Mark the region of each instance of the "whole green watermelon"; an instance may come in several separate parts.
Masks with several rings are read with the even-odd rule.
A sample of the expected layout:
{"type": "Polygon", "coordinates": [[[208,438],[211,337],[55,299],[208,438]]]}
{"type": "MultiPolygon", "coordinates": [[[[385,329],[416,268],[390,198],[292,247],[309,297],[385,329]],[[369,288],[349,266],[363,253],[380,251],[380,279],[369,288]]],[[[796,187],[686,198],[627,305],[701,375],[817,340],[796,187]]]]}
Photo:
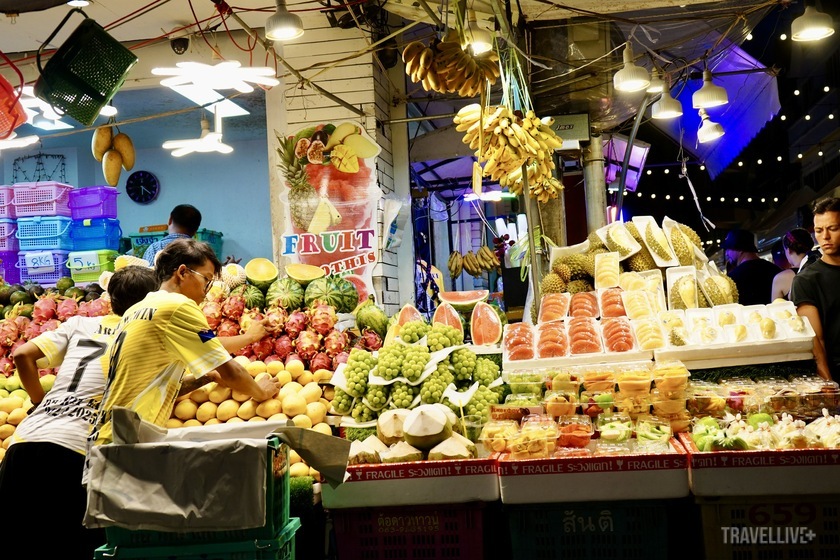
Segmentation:
{"type": "Polygon", "coordinates": [[[268,306],[277,305],[285,309],[290,312],[301,308],[304,303],[304,288],[295,280],[289,277],[285,277],[277,280],[271,284],[266,293],[266,303],[268,306]]]}
{"type": "Polygon", "coordinates": [[[348,280],[336,277],[333,282],[334,284],[334,289],[339,293],[340,305],[335,307],[338,313],[350,313],[355,309],[359,302],[359,294],[354,284],[348,280]]]}
{"type": "Polygon", "coordinates": [[[252,285],[248,285],[243,294],[247,308],[252,309],[257,309],[262,310],[265,306],[265,297],[261,290],[257,287],[252,285]]]}
{"type": "Polygon", "coordinates": [[[304,294],[304,302],[307,307],[312,307],[316,300],[320,301],[338,309],[342,302],[342,298],[341,294],[337,289],[333,280],[329,278],[323,277],[312,281],[306,286],[304,294]]]}
{"type": "Polygon", "coordinates": [[[355,315],[357,326],[361,332],[366,328],[373,330],[384,339],[387,333],[389,323],[389,319],[386,313],[374,303],[373,296],[370,295],[366,303],[357,308],[355,315]]]}

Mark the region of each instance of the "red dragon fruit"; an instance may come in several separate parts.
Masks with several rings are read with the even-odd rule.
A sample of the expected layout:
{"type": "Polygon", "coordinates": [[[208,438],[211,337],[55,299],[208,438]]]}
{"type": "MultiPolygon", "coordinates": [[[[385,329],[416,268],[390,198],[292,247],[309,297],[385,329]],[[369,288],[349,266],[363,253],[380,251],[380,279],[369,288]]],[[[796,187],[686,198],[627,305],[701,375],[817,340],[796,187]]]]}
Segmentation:
{"type": "Polygon", "coordinates": [[[2,357],[0,360],[0,374],[6,377],[10,377],[14,374],[15,368],[13,361],[8,357],[2,357]]]}
{"type": "Polygon", "coordinates": [[[18,328],[19,332],[23,332],[32,321],[28,317],[21,315],[19,315],[13,318],[18,328]]]}
{"type": "Polygon", "coordinates": [[[20,338],[12,344],[9,350],[9,356],[13,356],[16,349],[25,344],[27,344],[25,340],[21,338],[20,338]]]}
{"type": "Polygon", "coordinates": [[[310,371],[316,371],[324,369],[332,371],[332,359],[324,352],[317,352],[312,358],[309,362],[309,367],[310,371]]]}
{"type": "Polygon", "coordinates": [[[239,295],[231,295],[222,303],[222,315],[226,318],[237,321],[241,318],[246,306],[246,302],[243,296],[239,295]]]}
{"type": "Polygon", "coordinates": [[[308,315],[299,309],[290,314],[286,321],[285,326],[286,331],[292,339],[296,339],[299,335],[308,326],[308,315]]]}
{"type": "Polygon", "coordinates": [[[262,361],[270,355],[274,350],[273,338],[266,336],[251,345],[253,354],[257,359],[262,361]]]}
{"type": "Polygon", "coordinates": [[[333,357],[332,364],[332,368],[334,372],[338,368],[339,364],[346,363],[349,357],[349,352],[345,351],[340,353],[333,357]]]}
{"type": "Polygon", "coordinates": [[[345,331],[333,330],[327,334],[324,340],[324,347],[327,354],[331,358],[344,351],[349,347],[349,337],[345,331]]]}
{"type": "Polygon", "coordinates": [[[268,356],[262,361],[266,364],[268,364],[275,361],[279,361],[283,362],[281,358],[275,354],[272,354],[268,356]]]}
{"type": "Polygon", "coordinates": [[[309,311],[310,317],[310,325],[314,330],[325,337],[334,327],[337,322],[337,316],[335,310],[332,306],[316,301],[313,306],[309,311]]]}
{"type": "Polygon", "coordinates": [[[228,319],[223,319],[220,324],[217,331],[217,336],[222,337],[227,337],[236,336],[240,334],[240,327],[238,322],[228,319]]]}
{"type": "Polygon", "coordinates": [[[254,309],[246,309],[243,313],[239,320],[240,328],[243,333],[248,331],[254,321],[261,321],[264,319],[264,315],[256,308],[254,309]]]}
{"type": "Polygon", "coordinates": [[[291,338],[287,335],[283,335],[275,339],[274,346],[274,352],[281,360],[285,360],[288,356],[293,350],[293,344],[291,338]]]}
{"type": "Polygon", "coordinates": [[[253,349],[251,344],[244,346],[238,350],[232,353],[236,356],[244,356],[250,359],[254,358],[253,357],[253,349]]]}
{"type": "Polygon", "coordinates": [[[220,325],[222,318],[222,306],[219,301],[205,300],[202,305],[202,309],[209,326],[212,330],[216,330],[220,325]]]}
{"type": "Polygon", "coordinates": [[[83,300],[79,302],[78,307],[77,316],[88,317],[92,316],[91,311],[90,302],[83,300]]]}
{"type": "Polygon", "coordinates": [[[100,317],[105,316],[111,313],[111,308],[110,301],[104,298],[98,298],[89,302],[88,308],[90,317],[100,317]]]}
{"type": "Polygon", "coordinates": [[[0,321],[0,345],[8,347],[11,347],[18,338],[19,337],[19,333],[17,325],[14,320],[6,319],[0,321]]]}
{"type": "Polygon", "coordinates": [[[61,324],[60,320],[54,319],[50,319],[41,325],[41,333],[52,331],[56,330],[61,324]]]}
{"type": "Polygon", "coordinates": [[[272,306],[266,310],[265,317],[266,319],[264,325],[267,333],[273,336],[277,336],[283,333],[283,331],[288,315],[285,309],[276,306],[272,306]]]}
{"type": "Polygon", "coordinates": [[[308,362],[320,349],[322,336],[313,330],[308,329],[301,332],[296,339],[294,345],[296,352],[303,360],[308,362]]]}
{"type": "Polygon", "coordinates": [[[359,340],[359,342],[363,348],[372,351],[380,349],[383,342],[379,334],[372,330],[367,328],[363,330],[362,335],[359,340]]]}
{"type": "Polygon", "coordinates": [[[78,314],[79,304],[74,298],[65,298],[57,305],[56,314],[57,318],[61,321],[65,321],[69,318],[78,314]]]}
{"type": "Polygon", "coordinates": [[[42,323],[56,316],[57,303],[55,298],[46,296],[39,299],[34,303],[33,308],[32,319],[38,323],[42,323]]]}
{"type": "Polygon", "coordinates": [[[41,334],[41,325],[33,321],[28,324],[23,332],[22,336],[24,340],[30,340],[36,337],[41,334]]]}

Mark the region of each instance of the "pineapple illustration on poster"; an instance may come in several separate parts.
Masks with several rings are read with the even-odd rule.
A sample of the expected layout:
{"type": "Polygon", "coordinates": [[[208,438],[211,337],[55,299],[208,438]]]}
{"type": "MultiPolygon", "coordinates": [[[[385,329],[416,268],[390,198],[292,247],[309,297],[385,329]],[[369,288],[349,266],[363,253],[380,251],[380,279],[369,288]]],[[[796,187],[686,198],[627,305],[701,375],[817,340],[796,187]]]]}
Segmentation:
{"type": "Polygon", "coordinates": [[[319,266],[329,275],[338,275],[354,283],[362,301],[372,292],[372,271],[377,259],[378,240],[377,225],[377,206],[382,195],[374,173],[376,157],[381,149],[356,122],[322,124],[302,129],[292,135],[282,136],[277,133],[279,164],[286,189],[282,189],[281,200],[286,208],[287,226],[280,239],[281,255],[297,262],[319,266]]]}

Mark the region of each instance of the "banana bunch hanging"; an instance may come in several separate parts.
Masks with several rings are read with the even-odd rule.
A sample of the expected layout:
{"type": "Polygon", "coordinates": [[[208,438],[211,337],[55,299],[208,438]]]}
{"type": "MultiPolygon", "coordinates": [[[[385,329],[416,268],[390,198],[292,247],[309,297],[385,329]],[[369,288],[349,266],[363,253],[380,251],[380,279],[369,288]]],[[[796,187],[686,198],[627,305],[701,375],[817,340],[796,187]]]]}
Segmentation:
{"type": "Polygon", "coordinates": [[[453,251],[450,255],[448,262],[448,267],[451,279],[457,278],[464,271],[474,277],[480,277],[484,272],[495,270],[501,273],[501,264],[494,251],[485,245],[480,248],[477,252],[470,251],[463,255],[457,251],[453,251]]]}
{"type": "Polygon", "coordinates": [[[481,104],[471,104],[462,108],[453,119],[457,130],[465,133],[462,141],[475,151],[479,161],[484,163],[483,174],[515,194],[521,194],[523,190],[523,172],[527,173],[530,194],[542,203],[555,197],[564,186],[551,174],[555,166],[552,157],[553,151],[562,147],[562,140],[551,128],[553,121],[552,117],[538,118],[531,109],[523,115],[518,111],[512,111],[505,105],[487,107],[482,110],[481,104]]]}
{"type": "Polygon", "coordinates": [[[435,40],[428,46],[420,41],[411,42],[405,48],[402,56],[406,72],[414,83],[420,82],[424,90],[442,93],[456,93],[462,97],[474,97],[480,94],[486,80],[491,86],[495,84],[501,73],[498,64],[499,56],[492,51],[475,56],[464,50],[457,40],[446,39],[442,41],[435,40]]]}

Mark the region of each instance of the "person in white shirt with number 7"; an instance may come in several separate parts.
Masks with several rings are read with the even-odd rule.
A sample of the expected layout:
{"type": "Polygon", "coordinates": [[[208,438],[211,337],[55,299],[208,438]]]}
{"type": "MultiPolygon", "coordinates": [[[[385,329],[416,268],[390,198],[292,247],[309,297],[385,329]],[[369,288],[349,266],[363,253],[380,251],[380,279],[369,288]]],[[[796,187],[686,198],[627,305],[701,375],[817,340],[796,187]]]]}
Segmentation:
{"type": "Polygon", "coordinates": [[[115,272],[107,284],[113,313],[103,317],[72,316],[55,330],[44,333],[20,346],[13,355],[22,383],[35,407],[17,427],[0,469],[0,495],[5,504],[14,504],[14,511],[5,516],[3,523],[8,538],[3,546],[4,557],[15,558],[34,556],[54,558],[93,558],[94,550],[105,543],[104,529],[87,529],[82,525],[87,496],[82,477],[89,431],[103,394],[106,379],[101,362],[124,311],[158,287],[158,281],[153,269],[130,266],[115,272]],[[46,394],[39,381],[39,367],[59,367],[53,387],[46,394]],[[33,540],[22,538],[39,526],[49,526],[49,534],[42,539],[33,540]]]}

